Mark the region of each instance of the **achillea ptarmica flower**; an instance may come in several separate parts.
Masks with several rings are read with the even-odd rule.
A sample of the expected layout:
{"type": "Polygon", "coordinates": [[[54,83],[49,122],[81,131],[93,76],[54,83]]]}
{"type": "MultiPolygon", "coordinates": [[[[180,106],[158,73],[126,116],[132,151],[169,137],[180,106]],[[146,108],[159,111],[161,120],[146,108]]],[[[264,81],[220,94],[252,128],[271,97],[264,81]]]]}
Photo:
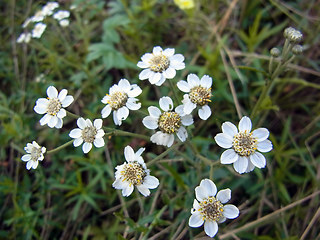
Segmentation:
{"type": "Polygon", "coordinates": [[[235,206],[231,204],[223,205],[228,202],[231,198],[231,190],[227,189],[221,190],[217,193],[217,189],[215,184],[209,179],[203,179],[200,183],[200,185],[195,188],[196,199],[194,199],[193,207],[191,210],[191,216],[189,219],[189,226],[194,228],[202,226],[204,223],[204,229],[206,234],[211,237],[215,236],[218,230],[218,223],[222,223],[227,219],[236,219],[239,215],[239,209],[235,206]]]}
{"type": "Polygon", "coordinates": [[[168,48],[164,50],[161,47],[157,46],[153,48],[153,52],[144,54],[141,58],[142,61],[138,62],[137,66],[144,69],[139,75],[139,79],[142,80],[148,79],[150,83],[155,85],[160,86],[164,83],[166,79],[170,79],[174,78],[176,74],[176,70],[180,70],[185,68],[184,57],[182,54],[174,54],[176,49],[172,48],[168,48]]]}
{"type": "Polygon", "coordinates": [[[259,152],[267,152],[271,151],[273,147],[271,141],[267,139],[269,136],[269,131],[265,128],[259,128],[251,132],[252,125],[251,121],[249,117],[244,116],[240,121],[238,126],[239,132],[236,126],[230,122],[226,122],[222,124],[222,133],[217,134],[215,137],[216,142],[220,147],[228,149],[221,154],[220,160],[222,164],[229,164],[233,163],[234,168],[239,174],[252,171],[255,167],[262,168],[266,167],[266,158],[259,152]]]}
{"type": "Polygon", "coordinates": [[[39,22],[43,21],[46,16],[45,12],[44,12],[41,10],[40,10],[36,12],[34,16],[31,17],[31,21],[34,22],[39,22]]]}
{"type": "Polygon", "coordinates": [[[53,15],[53,19],[54,18],[59,21],[63,19],[68,18],[70,16],[70,12],[65,10],[61,10],[57,12],[53,15]]]}
{"type": "Polygon", "coordinates": [[[126,161],[125,163],[116,167],[116,171],[115,176],[116,180],[113,182],[112,186],[117,189],[122,189],[122,195],[126,197],[130,195],[133,191],[135,185],[138,190],[142,195],[147,196],[151,195],[149,189],[153,189],[157,188],[159,184],[159,180],[155,177],[150,175],[150,170],[148,170],[141,155],[145,149],[141,147],[135,154],[131,146],[125,146],[124,153],[126,161]]]}
{"type": "Polygon", "coordinates": [[[287,39],[292,43],[298,43],[302,40],[303,34],[299,31],[293,28],[293,27],[289,27],[284,30],[284,37],[287,39]]]}
{"type": "Polygon", "coordinates": [[[95,119],[92,125],[92,122],[88,119],[80,118],[77,120],[77,124],[79,128],[73,129],[69,134],[70,137],[75,139],[73,143],[74,147],[78,147],[79,146],[83,143],[82,149],[84,153],[88,153],[91,149],[93,144],[98,148],[103,147],[105,144],[103,137],[105,134],[102,128],[102,119],[95,119]]]}
{"type": "Polygon", "coordinates": [[[47,4],[43,6],[42,11],[43,12],[44,12],[46,16],[49,16],[53,14],[53,10],[59,7],[59,4],[56,2],[48,2],[47,4]]]}
{"type": "Polygon", "coordinates": [[[40,38],[45,30],[46,28],[46,24],[41,23],[37,23],[36,25],[35,23],[34,29],[32,31],[32,37],[35,38],[40,38]]]}
{"type": "Polygon", "coordinates": [[[187,77],[187,81],[180,80],[177,84],[178,88],[182,91],[188,93],[184,95],[183,104],[183,110],[185,114],[190,114],[197,106],[201,107],[198,112],[199,117],[204,120],[207,120],[211,114],[211,110],[207,103],[211,102],[210,98],[212,97],[211,90],[212,82],[212,78],[205,74],[200,80],[198,76],[194,74],[189,74],[187,77]]]}
{"type": "Polygon", "coordinates": [[[21,157],[21,160],[27,162],[26,167],[29,171],[31,168],[36,169],[37,167],[39,162],[37,161],[41,161],[44,159],[44,155],[42,155],[46,152],[46,148],[44,147],[39,146],[37,142],[33,141],[32,143],[27,143],[26,147],[23,149],[28,153],[21,157]]]}
{"type": "Polygon", "coordinates": [[[23,42],[25,43],[29,43],[31,38],[31,34],[29,33],[21,33],[17,40],[15,41],[18,43],[23,43],[23,42]]]}
{"type": "Polygon", "coordinates": [[[193,124],[193,117],[189,114],[186,115],[183,111],[183,106],[181,105],[177,107],[173,112],[173,103],[171,97],[163,97],[159,99],[160,108],[164,111],[162,112],[158,107],[150,106],[148,109],[150,116],[145,117],[142,122],[147,128],[151,129],[155,129],[159,128],[160,131],[158,131],[151,136],[150,141],[159,145],[170,147],[174,141],[174,134],[177,134],[178,138],[183,142],[185,141],[188,135],[186,130],[184,126],[188,126],[193,124]]]}
{"type": "Polygon", "coordinates": [[[39,114],[45,114],[40,120],[40,125],[44,125],[47,124],[51,128],[55,127],[56,128],[61,128],[63,124],[62,118],[63,119],[66,115],[66,111],[64,108],[69,106],[73,101],[74,99],[71,95],[67,95],[67,91],[66,89],[62,89],[58,95],[58,93],[57,89],[53,86],[49,86],[47,89],[47,93],[48,97],[46,98],[39,98],[36,102],[36,106],[34,107],[34,111],[39,114]]]}
{"type": "Polygon", "coordinates": [[[68,19],[63,19],[59,21],[59,25],[63,27],[67,27],[69,24],[70,23],[68,19]]]}
{"type": "Polygon", "coordinates": [[[130,85],[129,81],[125,79],[121,79],[118,84],[114,84],[109,90],[109,94],[105,95],[101,102],[107,105],[101,110],[102,118],[107,118],[113,110],[113,119],[115,124],[120,126],[123,120],[127,118],[129,114],[129,110],[137,110],[141,108],[141,103],[137,103],[138,99],[136,97],[142,93],[141,89],[138,85],[134,84],[130,85]]]}

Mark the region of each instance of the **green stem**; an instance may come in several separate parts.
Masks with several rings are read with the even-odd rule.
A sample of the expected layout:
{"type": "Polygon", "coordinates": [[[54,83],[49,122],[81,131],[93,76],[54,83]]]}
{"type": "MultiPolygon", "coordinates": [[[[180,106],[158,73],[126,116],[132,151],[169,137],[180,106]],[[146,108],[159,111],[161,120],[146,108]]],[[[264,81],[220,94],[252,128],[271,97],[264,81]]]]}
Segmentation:
{"type": "Polygon", "coordinates": [[[133,133],[121,130],[105,127],[103,128],[107,131],[109,132],[104,135],[109,136],[111,135],[116,136],[127,136],[143,139],[148,141],[149,140],[151,139],[147,136],[140,134],[133,133]]]}
{"type": "Polygon", "coordinates": [[[155,163],[159,160],[163,158],[172,151],[177,148],[184,143],[182,142],[180,142],[172,146],[162,153],[152,160],[149,162],[145,164],[148,166],[150,166],[155,163]]]}
{"type": "Polygon", "coordinates": [[[272,82],[270,79],[269,81],[267,80],[266,84],[263,89],[257,102],[254,107],[250,117],[252,119],[256,116],[257,112],[259,109],[262,102],[265,98],[272,84],[272,82]]]}
{"type": "Polygon", "coordinates": [[[175,86],[173,84],[171,79],[168,79],[169,84],[172,91],[174,95],[175,101],[179,102],[179,99],[177,95],[175,86]]]}
{"type": "Polygon", "coordinates": [[[51,154],[56,152],[68,146],[73,143],[74,140],[71,140],[66,143],[56,148],[46,152],[46,154],[51,154]]]}
{"type": "Polygon", "coordinates": [[[81,117],[68,111],[66,111],[68,116],[72,117],[76,119],[80,118],[81,117]]]}

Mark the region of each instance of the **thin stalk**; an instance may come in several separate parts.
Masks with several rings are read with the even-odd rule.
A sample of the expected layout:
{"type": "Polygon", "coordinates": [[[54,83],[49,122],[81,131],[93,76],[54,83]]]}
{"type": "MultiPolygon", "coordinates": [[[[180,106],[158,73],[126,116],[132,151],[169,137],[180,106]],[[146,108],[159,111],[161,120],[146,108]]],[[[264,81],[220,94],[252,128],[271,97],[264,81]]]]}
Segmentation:
{"type": "Polygon", "coordinates": [[[76,119],[80,118],[81,117],[77,115],[68,111],[66,111],[68,116],[72,117],[76,119]]]}
{"type": "Polygon", "coordinates": [[[46,152],[46,154],[51,154],[61,150],[62,149],[68,146],[73,143],[74,140],[72,140],[68,141],[67,143],[65,143],[62,145],[56,148],[46,152]]]}
{"type": "Polygon", "coordinates": [[[168,154],[172,151],[177,148],[181,145],[182,145],[182,142],[180,142],[172,146],[162,153],[150,161],[151,162],[146,163],[146,164],[148,167],[155,163],[166,156],[168,154]]]}
{"type": "Polygon", "coordinates": [[[105,130],[108,131],[110,131],[104,135],[108,136],[112,135],[117,136],[126,136],[138,138],[146,140],[150,140],[151,139],[147,136],[140,134],[133,133],[121,130],[110,128],[104,127],[105,130]]]}

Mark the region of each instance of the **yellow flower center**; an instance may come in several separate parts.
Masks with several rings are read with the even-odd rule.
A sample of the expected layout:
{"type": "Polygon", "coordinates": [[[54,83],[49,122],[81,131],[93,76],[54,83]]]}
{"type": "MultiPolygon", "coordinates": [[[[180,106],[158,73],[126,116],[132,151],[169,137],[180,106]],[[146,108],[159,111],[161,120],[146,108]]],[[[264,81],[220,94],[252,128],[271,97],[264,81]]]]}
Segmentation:
{"type": "Polygon", "coordinates": [[[162,54],[161,55],[157,55],[152,58],[149,63],[150,63],[150,69],[155,72],[159,72],[161,73],[166,70],[169,66],[170,65],[170,61],[169,58],[162,54]]]}
{"type": "Polygon", "coordinates": [[[60,110],[62,106],[62,105],[59,99],[57,98],[50,98],[49,101],[47,108],[47,113],[53,116],[55,116],[60,110]]]}
{"type": "Polygon", "coordinates": [[[213,198],[212,196],[208,198],[199,203],[200,207],[199,210],[201,215],[202,215],[203,220],[205,220],[218,221],[223,215],[223,210],[224,212],[223,206],[220,201],[218,201],[214,196],[213,198]]]}
{"type": "Polygon", "coordinates": [[[143,181],[146,175],[146,173],[142,166],[139,163],[135,162],[132,162],[125,164],[121,173],[123,177],[123,181],[128,181],[130,185],[140,185],[143,181]]]}
{"type": "Polygon", "coordinates": [[[96,134],[97,134],[97,129],[93,126],[89,126],[85,127],[82,131],[82,138],[85,142],[92,143],[94,142],[96,134]]]}
{"type": "Polygon", "coordinates": [[[198,105],[203,106],[207,104],[207,103],[212,101],[210,99],[212,95],[211,92],[211,88],[208,89],[201,86],[197,86],[195,87],[194,87],[190,90],[189,97],[191,101],[192,102],[198,105]]]}
{"type": "Polygon", "coordinates": [[[233,148],[237,154],[238,153],[240,156],[244,156],[248,157],[249,156],[255,152],[257,148],[257,142],[256,138],[253,137],[251,133],[246,130],[244,132],[240,132],[234,136],[233,141],[233,148]]]}
{"type": "Polygon", "coordinates": [[[163,112],[160,116],[158,121],[158,125],[160,130],[165,133],[171,134],[177,132],[181,125],[181,118],[177,113],[173,112],[163,112]]]}
{"type": "MultiPolygon", "coordinates": [[[[124,92],[116,92],[111,95],[109,101],[107,102],[113,110],[117,110],[125,105],[127,101],[128,97],[128,95],[124,92]]],[[[106,95],[108,95],[107,93],[106,95]]]]}
{"type": "Polygon", "coordinates": [[[39,159],[42,153],[41,148],[33,147],[32,148],[30,152],[31,156],[31,160],[36,161],[39,159]]]}

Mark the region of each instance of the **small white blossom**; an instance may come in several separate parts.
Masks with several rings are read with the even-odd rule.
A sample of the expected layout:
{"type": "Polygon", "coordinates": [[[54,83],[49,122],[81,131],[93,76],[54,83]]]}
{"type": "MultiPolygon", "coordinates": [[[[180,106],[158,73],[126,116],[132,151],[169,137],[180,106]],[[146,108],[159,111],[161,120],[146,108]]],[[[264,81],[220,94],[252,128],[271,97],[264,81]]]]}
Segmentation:
{"type": "Polygon", "coordinates": [[[40,38],[45,30],[46,28],[46,24],[41,23],[37,23],[36,25],[35,23],[34,29],[32,31],[32,37],[35,38],[40,38]]]}
{"type": "Polygon", "coordinates": [[[59,21],[60,26],[65,27],[67,27],[69,24],[70,23],[68,19],[63,19],[59,21]]]}
{"type": "Polygon", "coordinates": [[[27,18],[24,22],[22,26],[24,28],[26,28],[29,24],[31,22],[31,18],[27,18]]]}
{"type": "Polygon", "coordinates": [[[182,54],[174,54],[176,49],[172,48],[168,48],[163,51],[161,47],[157,46],[153,48],[153,52],[144,54],[141,58],[142,61],[138,62],[137,66],[144,69],[139,75],[139,79],[142,80],[148,79],[150,83],[155,85],[160,86],[164,83],[166,79],[173,79],[176,75],[176,70],[180,70],[185,68],[184,57],[182,54]]]}
{"type": "Polygon", "coordinates": [[[184,114],[182,105],[176,107],[175,111],[173,111],[173,103],[171,97],[162,97],[159,101],[160,108],[164,111],[162,112],[158,107],[150,106],[148,109],[150,116],[145,117],[142,122],[146,128],[151,129],[155,129],[159,128],[160,131],[158,131],[151,136],[150,141],[159,145],[170,147],[174,141],[174,134],[176,134],[183,143],[187,138],[188,134],[184,126],[188,126],[193,124],[193,118],[189,113],[188,115],[184,114]]]}
{"type": "Polygon", "coordinates": [[[53,14],[53,10],[59,7],[59,4],[56,2],[48,2],[47,4],[43,6],[42,11],[46,16],[51,16],[53,14]]]}
{"type": "Polygon", "coordinates": [[[141,108],[141,103],[137,103],[138,99],[136,97],[142,93],[141,89],[138,85],[134,84],[130,85],[129,81],[125,79],[121,79],[118,84],[114,84],[109,90],[109,94],[105,95],[101,102],[107,105],[101,110],[102,118],[107,118],[113,110],[113,119],[115,124],[120,126],[123,120],[127,118],[129,114],[129,110],[137,110],[141,108]]]}
{"type": "Polygon", "coordinates": [[[194,199],[193,207],[191,210],[191,216],[189,219],[189,226],[194,228],[202,226],[204,223],[204,229],[206,234],[210,237],[214,237],[218,231],[218,223],[222,223],[228,219],[236,219],[239,215],[239,209],[235,206],[231,204],[223,205],[228,202],[231,198],[231,190],[227,189],[221,190],[217,193],[217,189],[215,184],[209,179],[205,179],[200,182],[200,185],[195,188],[196,199],[194,199]]]}
{"type": "Polygon", "coordinates": [[[259,152],[267,152],[271,151],[273,147],[271,141],[267,139],[269,136],[269,131],[265,128],[259,128],[251,132],[252,127],[252,123],[249,117],[244,116],[240,121],[238,126],[239,132],[236,126],[230,122],[226,122],[222,124],[222,133],[216,134],[215,139],[216,143],[221,147],[226,149],[228,149],[221,154],[220,160],[222,164],[233,164],[235,170],[240,174],[252,171],[255,167],[260,168],[264,168],[266,165],[266,158],[259,152]]]}
{"type": "Polygon", "coordinates": [[[37,142],[33,141],[32,143],[27,143],[26,147],[23,149],[28,153],[24,155],[21,158],[22,161],[27,162],[26,167],[29,171],[31,168],[36,169],[37,167],[39,162],[37,161],[41,161],[44,159],[44,155],[42,155],[46,152],[46,148],[44,147],[39,146],[37,142]]]}
{"type": "Polygon", "coordinates": [[[36,102],[36,104],[34,108],[34,111],[39,114],[45,114],[40,120],[40,125],[43,125],[42,126],[46,124],[51,128],[55,127],[56,128],[61,128],[63,124],[62,118],[63,119],[66,115],[66,111],[64,108],[69,106],[73,101],[74,99],[71,95],[67,95],[67,91],[66,89],[62,89],[59,94],[57,90],[54,86],[50,86],[47,88],[47,92],[48,98],[39,98],[36,102]]]}
{"type": "Polygon", "coordinates": [[[31,17],[31,21],[34,22],[39,22],[43,21],[46,16],[46,14],[41,10],[40,10],[36,12],[34,16],[31,17]]]}
{"type": "Polygon", "coordinates": [[[115,189],[122,189],[122,195],[126,197],[130,195],[133,191],[135,185],[138,190],[142,195],[147,196],[151,195],[149,189],[153,189],[157,188],[159,184],[159,180],[155,177],[150,175],[150,170],[147,168],[141,155],[145,149],[141,147],[135,154],[132,147],[128,146],[124,148],[124,153],[126,161],[125,163],[116,167],[115,180],[112,185],[115,189]]]}
{"type": "Polygon", "coordinates": [[[57,12],[53,15],[53,19],[54,18],[59,21],[63,19],[68,18],[70,16],[70,12],[65,10],[61,10],[57,12]]]}
{"type": "Polygon", "coordinates": [[[31,34],[29,33],[21,33],[17,40],[15,41],[18,43],[23,43],[21,42],[28,43],[29,43],[31,38],[31,34]]]}
{"type": "Polygon", "coordinates": [[[183,110],[185,114],[189,114],[198,106],[202,107],[198,109],[198,114],[201,119],[206,120],[211,116],[211,110],[209,106],[208,107],[208,102],[211,102],[210,97],[211,99],[212,93],[211,95],[212,78],[205,74],[200,80],[198,76],[194,74],[189,74],[187,77],[187,81],[180,80],[177,84],[178,88],[182,91],[188,93],[184,95],[183,104],[183,110]]]}
{"type": "Polygon", "coordinates": [[[102,123],[103,123],[102,119],[95,119],[92,125],[92,122],[88,119],[80,118],[77,120],[77,124],[79,128],[73,129],[69,134],[70,138],[75,138],[73,145],[76,147],[80,146],[83,143],[82,149],[84,153],[88,153],[91,149],[93,144],[98,148],[103,147],[105,144],[103,137],[105,134],[102,128],[102,123]]]}

